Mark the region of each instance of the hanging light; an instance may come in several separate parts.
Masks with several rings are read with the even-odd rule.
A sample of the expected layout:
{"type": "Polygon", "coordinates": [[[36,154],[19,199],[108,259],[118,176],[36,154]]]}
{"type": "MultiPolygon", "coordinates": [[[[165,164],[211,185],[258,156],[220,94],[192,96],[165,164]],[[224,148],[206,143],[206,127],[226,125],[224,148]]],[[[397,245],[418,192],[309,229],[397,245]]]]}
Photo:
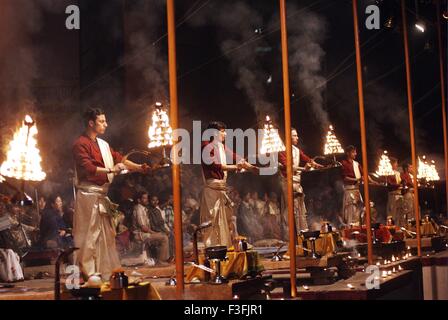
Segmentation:
{"type": "Polygon", "coordinates": [[[415,26],[417,30],[423,33],[425,32],[426,28],[425,24],[419,17],[419,9],[418,2],[419,1],[415,0],[416,19],[416,21],[415,26]]]}
{"type": "Polygon", "coordinates": [[[426,28],[425,29],[425,25],[423,21],[417,21],[415,24],[416,29],[421,32],[424,33],[426,28]]]}
{"type": "Polygon", "coordinates": [[[394,28],[395,24],[394,19],[391,15],[385,22],[384,25],[384,27],[390,29],[394,28]]]}

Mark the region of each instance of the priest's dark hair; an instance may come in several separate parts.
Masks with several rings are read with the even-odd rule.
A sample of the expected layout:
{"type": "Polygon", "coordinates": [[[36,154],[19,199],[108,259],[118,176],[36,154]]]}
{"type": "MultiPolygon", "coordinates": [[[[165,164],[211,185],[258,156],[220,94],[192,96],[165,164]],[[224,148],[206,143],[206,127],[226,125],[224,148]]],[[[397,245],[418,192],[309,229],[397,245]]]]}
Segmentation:
{"type": "Polygon", "coordinates": [[[348,154],[348,153],[353,151],[356,150],[356,147],[352,145],[349,145],[345,147],[345,153],[348,154]]]}
{"type": "Polygon", "coordinates": [[[102,108],[98,107],[92,107],[90,108],[89,108],[85,111],[83,116],[86,126],[88,126],[90,120],[95,122],[98,116],[106,114],[102,108]]]}
{"type": "Polygon", "coordinates": [[[227,127],[225,123],[218,121],[213,121],[209,123],[207,129],[213,129],[220,130],[227,129],[227,127]]]}
{"type": "MultiPolygon", "coordinates": [[[[209,123],[206,129],[206,130],[213,129],[211,130],[216,130],[218,131],[227,129],[227,127],[225,123],[218,121],[213,121],[209,123]]],[[[215,139],[214,138],[212,135],[210,138],[210,142],[211,142],[215,139]]]]}
{"type": "Polygon", "coordinates": [[[394,157],[389,157],[390,162],[393,163],[398,163],[398,159],[394,157]]]}

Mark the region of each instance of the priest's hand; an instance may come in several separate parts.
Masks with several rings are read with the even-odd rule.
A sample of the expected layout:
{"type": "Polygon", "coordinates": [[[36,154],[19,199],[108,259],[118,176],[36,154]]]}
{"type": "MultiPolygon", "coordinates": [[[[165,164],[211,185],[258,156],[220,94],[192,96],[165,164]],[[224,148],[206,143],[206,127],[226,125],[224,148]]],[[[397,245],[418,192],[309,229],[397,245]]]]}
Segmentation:
{"type": "Polygon", "coordinates": [[[141,165],[141,172],[144,174],[148,174],[151,170],[152,168],[147,164],[145,163],[141,165]]]}
{"type": "Polygon", "coordinates": [[[311,162],[311,166],[316,169],[320,169],[324,168],[324,166],[320,164],[319,164],[313,160],[311,162]]]}
{"type": "Polygon", "coordinates": [[[126,164],[125,166],[123,163],[117,163],[112,170],[113,173],[118,174],[122,171],[127,170],[126,164]]]}

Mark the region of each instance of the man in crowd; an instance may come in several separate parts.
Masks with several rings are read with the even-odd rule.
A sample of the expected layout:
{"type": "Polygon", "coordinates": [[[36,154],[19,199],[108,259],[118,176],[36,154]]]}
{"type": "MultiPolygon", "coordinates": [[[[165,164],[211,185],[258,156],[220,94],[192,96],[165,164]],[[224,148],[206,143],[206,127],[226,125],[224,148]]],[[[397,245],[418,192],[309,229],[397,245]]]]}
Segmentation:
{"type": "Polygon", "coordinates": [[[40,242],[43,248],[58,248],[65,249],[73,246],[73,239],[71,234],[71,230],[67,226],[63,218],[64,213],[63,208],[63,203],[62,199],[59,195],[55,195],[50,198],[50,208],[44,211],[40,223],[40,242]]]}
{"type": "Polygon", "coordinates": [[[169,240],[165,229],[162,231],[156,226],[150,218],[150,214],[148,210],[149,200],[148,192],[142,191],[137,194],[136,203],[133,213],[133,232],[135,240],[142,242],[143,246],[144,254],[152,245],[156,244],[158,247],[158,255],[157,260],[159,265],[163,266],[167,265],[167,261],[169,258],[169,240]]]}

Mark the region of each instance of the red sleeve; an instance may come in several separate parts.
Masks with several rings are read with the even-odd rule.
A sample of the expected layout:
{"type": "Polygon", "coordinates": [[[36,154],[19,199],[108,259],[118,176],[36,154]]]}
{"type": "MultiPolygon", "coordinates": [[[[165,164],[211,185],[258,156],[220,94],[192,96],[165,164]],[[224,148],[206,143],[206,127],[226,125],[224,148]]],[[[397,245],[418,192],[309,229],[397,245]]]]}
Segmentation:
{"type": "Polygon", "coordinates": [[[114,160],[114,164],[121,163],[123,158],[123,157],[120,153],[116,151],[111,148],[110,147],[111,153],[112,155],[114,160]]]}
{"type": "Polygon", "coordinates": [[[73,152],[75,159],[76,163],[83,168],[90,175],[95,175],[97,170],[97,166],[93,164],[91,156],[89,155],[89,151],[87,146],[81,143],[76,143],[73,147],[73,152]]]}
{"type": "Polygon", "coordinates": [[[301,162],[304,161],[306,163],[308,163],[312,161],[313,160],[300,149],[300,158],[301,162]]]}
{"type": "Polygon", "coordinates": [[[282,151],[278,153],[278,160],[281,165],[285,167],[286,167],[287,164],[286,153],[285,151],[282,151]]]}
{"type": "Polygon", "coordinates": [[[233,161],[235,164],[239,162],[239,161],[244,158],[234,152],[230,149],[226,147],[225,148],[226,156],[229,157],[231,157],[233,161]]]}
{"type": "Polygon", "coordinates": [[[399,186],[399,185],[396,180],[395,176],[388,176],[387,179],[387,183],[390,185],[395,186],[399,186]]]}
{"type": "Polygon", "coordinates": [[[202,163],[203,166],[207,167],[212,170],[215,169],[222,169],[222,164],[216,159],[213,146],[211,143],[205,142],[202,145],[202,159],[204,160],[202,163]]]}
{"type": "Polygon", "coordinates": [[[351,171],[349,167],[348,167],[346,162],[344,160],[342,163],[342,168],[341,173],[343,178],[348,177],[352,176],[351,175],[351,171]]]}

